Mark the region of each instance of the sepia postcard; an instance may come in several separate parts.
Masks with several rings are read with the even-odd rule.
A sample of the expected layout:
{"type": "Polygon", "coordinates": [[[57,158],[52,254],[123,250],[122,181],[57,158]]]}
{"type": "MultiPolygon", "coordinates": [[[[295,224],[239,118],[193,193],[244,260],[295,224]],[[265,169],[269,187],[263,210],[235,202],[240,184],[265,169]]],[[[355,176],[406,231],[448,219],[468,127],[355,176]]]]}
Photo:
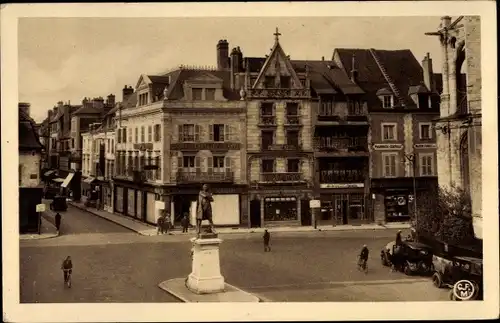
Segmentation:
{"type": "Polygon", "coordinates": [[[426,320],[499,318],[499,276],[496,15],[494,1],[393,1],[389,2],[187,3],[4,4],[1,10],[3,313],[5,322],[53,322],[343,320],[426,320]]]}

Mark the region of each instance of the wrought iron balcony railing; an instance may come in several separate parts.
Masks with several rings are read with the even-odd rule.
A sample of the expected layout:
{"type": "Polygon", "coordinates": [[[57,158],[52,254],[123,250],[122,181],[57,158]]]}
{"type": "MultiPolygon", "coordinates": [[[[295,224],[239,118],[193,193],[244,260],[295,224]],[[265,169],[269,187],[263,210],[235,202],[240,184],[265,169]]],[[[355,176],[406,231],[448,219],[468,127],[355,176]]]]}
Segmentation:
{"type": "Polygon", "coordinates": [[[346,138],[324,137],[319,137],[314,140],[315,146],[317,150],[322,151],[339,151],[343,150],[354,151],[368,151],[368,142],[367,137],[350,137],[346,138]]]}
{"type": "Polygon", "coordinates": [[[285,125],[299,125],[301,124],[300,120],[300,116],[296,115],[287,115],[285,121],[285,125]]]}
{"type": "Polygon", "coordinates": [[[296,151],[301,150],[301,145],[299,144],[268,144],[262,143],[262,145],[261,146],[263,151],[296,151]]]}
{"type": "Polygon", "coordinates": [[[261,115],[260,118],[259,125],[262,126],[275,126],[276,124],[276,117],[271,115],[261,115]]]}
{"type": "Polygon", "coordinates": [[[320,183],[360,183],[364,182],[365,178],[363,170],[355,169],[337,169],[333,170],[320,170],[320,183]]]}
{"type": "Polygon", "coordinates": [[[261,182],[294,182],[303,181],[303,174],[299,172],[289,172],[283,173],[273,172],[271,173],[261,173],[261,182]]]}
{"type": "Polygon", "coordinates": [[[263,89],[248,89],[248,97],[253,98],[268,98],[272,97],[277,98],[310,98],[311,94],[309,89],[297,89],[275,88],[267,88],[263,89]]]}

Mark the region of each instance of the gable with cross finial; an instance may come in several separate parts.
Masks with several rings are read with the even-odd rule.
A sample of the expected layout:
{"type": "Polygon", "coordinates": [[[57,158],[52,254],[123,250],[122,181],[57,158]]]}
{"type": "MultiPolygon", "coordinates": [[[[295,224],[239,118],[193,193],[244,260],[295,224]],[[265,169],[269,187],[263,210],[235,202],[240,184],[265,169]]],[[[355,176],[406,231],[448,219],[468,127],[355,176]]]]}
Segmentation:
{"type": "Polygon", "coordinates": [[[267,57],[265,62],[262,67],[256,80],[252,86],[252,88],[264,88],[264,81],[266,76],[278,77],[281,75],[286,76],[290,76],[291,82],[291,87],[297,89],[304,88],[294,69],[289,59],[283,50],[279,42],[279,36],[281,35],[278,28],[276,28],[276,32],[273,34],[275,37],[275,43],[270,53],[267,57]]]}

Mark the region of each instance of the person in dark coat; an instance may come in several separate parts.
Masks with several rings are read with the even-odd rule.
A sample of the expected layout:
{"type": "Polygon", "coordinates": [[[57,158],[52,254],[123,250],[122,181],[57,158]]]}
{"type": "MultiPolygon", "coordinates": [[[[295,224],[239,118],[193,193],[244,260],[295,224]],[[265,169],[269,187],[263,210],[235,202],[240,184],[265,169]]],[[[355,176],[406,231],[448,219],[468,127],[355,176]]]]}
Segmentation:
{"type": "Polygon", "coordinates": [[[270,234],[267,229],[266,229],[263,236],[264,246],[264,251],[266,252],[271,251],[270,244],[270,234]]]}
{"type": "Polygon", "coordinates": [[[398,246],[402,244],[402,235],[401,237],[402,232],[400,229],[397,233],[395,241],[396,245],[398,246]]]}
{"type": "Polygon", "coordinates": [[[183,233],[187,233],[188,231],[189,221],[187,213],[186,212],[181,220],[182,231],[183,233]]]}
{"type": "Polygon", "coordinates": [[[362,248],[360,253],[359,256],[359,262],[358,264],[361,269],[366,270],[367,266],[366,267],[369,254],[369,248],[368,250],[366,243],[362,248]]]}
{"type": "Polygon", "coordinates": [[[55,216],[55,225],[58,232],[60,231],[61,219],[61,215],[58,211],[55,216]]]}

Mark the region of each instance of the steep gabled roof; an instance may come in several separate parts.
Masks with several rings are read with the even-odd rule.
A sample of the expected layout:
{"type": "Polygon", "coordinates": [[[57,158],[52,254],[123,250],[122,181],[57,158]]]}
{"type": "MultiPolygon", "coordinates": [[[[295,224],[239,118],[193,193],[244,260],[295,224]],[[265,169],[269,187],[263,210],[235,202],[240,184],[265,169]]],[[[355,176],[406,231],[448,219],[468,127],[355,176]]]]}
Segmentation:
{"type": "Polygon", "coordinates": [[[21,110],[19,110],[19,131],[18,129],[19,142],[18,144],[19,150],[41,150],[44,146],[40,143],[38,134],[35,128],[36,123],[32,118],[21,110]]]}
{"type": "Polygon", "coordinates": [[[342,67],[347,74],[352,70],[352,58],[355,54],[356,69],[358,70],[357,84],[366,92],[370,106],[376,107],[380,107],[381,103],[377,96],[377,91],[384,88],[393,94],[400,97],[406,107],[414,107],[415,105],[408,93],[411,86],[417,86],[423,84],[423,73],[422,68],[410,50],[393,50],[357,49],[337,48],[334,52],[334,57],[338,56],[342,67]],[[398,93],[394,93],[392,86],[396,89],[398,93]]]}

